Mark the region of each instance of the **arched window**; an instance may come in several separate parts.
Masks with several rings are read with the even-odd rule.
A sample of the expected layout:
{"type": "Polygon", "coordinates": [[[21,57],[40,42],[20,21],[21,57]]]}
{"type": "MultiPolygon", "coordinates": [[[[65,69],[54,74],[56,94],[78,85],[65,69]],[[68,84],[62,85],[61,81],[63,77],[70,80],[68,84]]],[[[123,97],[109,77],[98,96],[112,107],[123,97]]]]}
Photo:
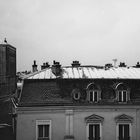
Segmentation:
{"type": "Polygon", "coordinates": [[[99,87],[100,86],[95,85],[94,83],[90,83],[87,87],[87,100],[90,102],[95,102],[95,103],[99,101],[101,98],[101,91],[99,87]]]}
{"type": "Polygon", "coordinates": [[[130,98],[130,92],[127,86],[123,83],[119,83],[118,85],[117,83],[115,90],[116,90],[117,98],[118,102],[124,102],[124,103],[128,101],[130,98]]]}

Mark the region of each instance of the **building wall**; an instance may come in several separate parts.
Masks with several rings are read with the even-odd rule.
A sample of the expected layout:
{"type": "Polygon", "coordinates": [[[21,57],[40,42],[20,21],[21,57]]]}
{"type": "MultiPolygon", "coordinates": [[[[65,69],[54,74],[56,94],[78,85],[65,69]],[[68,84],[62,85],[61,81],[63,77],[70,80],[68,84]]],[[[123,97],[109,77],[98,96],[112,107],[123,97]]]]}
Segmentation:
{"type": "Polygon", "coordinates": [[[140,127],[140,110],[133,107],[122,107],[117,107],[119,108],[114,107],[114,109],[111,107],[105,107],[101,108],[97,107],[98,108],[92,107],[83,107],[65,108],[65,110],[62,106],[62,108],[56,109],[55,108],[48,110],[50,109],[36,109],[39,111],[31,111],[33,110],[27,111],[24,110],[20,111],[18,109],[17,126],[17,140],[35,140],[36,138],[36,120],[51,120],[52,124],[52,139],[50,140],[63,140],[65,135],[67,135],[67,134],[69,130],[68,129],[73,129],[73,132],[70,130],[73,134],[74,136],[74,140],[86,140],[86,125],[85,118],[93,114],[99,115],[100,116],[104,118],[104,120],[102,126],[102,133],[103,139],[101,140],[115,140],[116,138],[116,126],[115,117],[116,117],[123,114],[133,117],[132,130],[132,140],[139,140],[140,138],[140,133],[139,135],[140,127]],[[69,125],[67,121],[68,113],[71,111],[70,115],[72,115],[72,119],[70,119],[69,125]],[[44,110],[45,111],[40,111],[40,110],[44,110]]]}

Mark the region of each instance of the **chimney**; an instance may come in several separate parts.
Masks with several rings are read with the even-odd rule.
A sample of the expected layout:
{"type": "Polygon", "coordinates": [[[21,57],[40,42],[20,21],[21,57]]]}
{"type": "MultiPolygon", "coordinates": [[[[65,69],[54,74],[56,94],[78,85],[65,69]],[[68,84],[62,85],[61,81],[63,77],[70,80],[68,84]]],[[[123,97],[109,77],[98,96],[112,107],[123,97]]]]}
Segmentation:
{"type": "Polygon", "coordinates": [[[114,67],[116,67],[117,59],[112,59],[112,60],[114,63],[114,67]]]}
{"type": "Polygon", "coordinates": [[[138,61],[135,67],[137,68],[140,68],[140,63],[138,61]]]}
{"type": "Polygon", "coordinates": [[[34,64],[32,66],[32,72],[34,72],[38,71],[37,68],[36,61],[34,59],[34,64]]]}
{"type": "Polygon", "coordinates": [[[126,67],[127,66],[124,62],[120,62],[119,68],[120,67],[126,67]]]}
{"type": "Polygon", "coordinates": [[[71,65],[73,66],[71,67],[79,67],[81,64],[80,65],[79,61],[73,61],[71,65]]]}
{"type": "Polygon", "coordinates": [[[62,71],[60,63],[55,61],[54,59],[52,67],[52,73],[53,73],[57,76],[61,76],[61,71],[62,71]]]}
{"type": "Polygon", "coordinates": [[[110,63],[106,63],[108,64],[105,64],[105,70],[109,69],[110,68],[114,66],[110,63]]]}
{"type": "Polygon", "coordinates": [[[45,69],[51,66],[49,64],[47,61],[45,64],[44,62],[42,66],[41,64],[41,70],[45,69]]]}

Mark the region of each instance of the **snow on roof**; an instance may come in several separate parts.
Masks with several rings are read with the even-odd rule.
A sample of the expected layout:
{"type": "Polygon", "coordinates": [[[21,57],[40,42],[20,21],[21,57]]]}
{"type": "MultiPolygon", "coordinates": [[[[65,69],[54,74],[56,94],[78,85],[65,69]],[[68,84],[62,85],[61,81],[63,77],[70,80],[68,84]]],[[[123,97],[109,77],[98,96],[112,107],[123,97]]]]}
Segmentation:
{"type": "MultiPolygon", "coordinates": [[[[140,68],[130,67],[112,67],[108,69],[101,68],[97,68],[92,66],[83,66],[75,67],[69,66],[71,67],[61,67],[62,70],[61,74],[61,78],[64,79],[140,79],[140,68]]],[[[55,79],[58,77],[52,72],[51,67],[48,68],[44,69],[40,71],[33,73],[27,76],[25,79],[55,79]]]]}

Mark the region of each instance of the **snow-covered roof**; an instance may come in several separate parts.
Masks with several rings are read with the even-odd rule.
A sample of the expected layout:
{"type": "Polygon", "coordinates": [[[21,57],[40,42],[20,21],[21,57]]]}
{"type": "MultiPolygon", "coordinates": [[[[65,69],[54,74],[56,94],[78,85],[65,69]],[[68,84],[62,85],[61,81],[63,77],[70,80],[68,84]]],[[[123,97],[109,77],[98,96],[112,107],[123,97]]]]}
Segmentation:
{"type": "MultiPolygon", "coordinates": [[[[102,68],[97,68],[93,66],[83,66],[75,67],[69,66],[71,67],[61,67],[61,78],[64,79],[140,79],[140,68],[132,67],[112,67],[108,69],[102,68]]],[[[58,77],[52,72],[52,71],[51,67],[44,69],[40,71],[33,73],[27,76],[25,79],[54,79],[58,77]]]]}

